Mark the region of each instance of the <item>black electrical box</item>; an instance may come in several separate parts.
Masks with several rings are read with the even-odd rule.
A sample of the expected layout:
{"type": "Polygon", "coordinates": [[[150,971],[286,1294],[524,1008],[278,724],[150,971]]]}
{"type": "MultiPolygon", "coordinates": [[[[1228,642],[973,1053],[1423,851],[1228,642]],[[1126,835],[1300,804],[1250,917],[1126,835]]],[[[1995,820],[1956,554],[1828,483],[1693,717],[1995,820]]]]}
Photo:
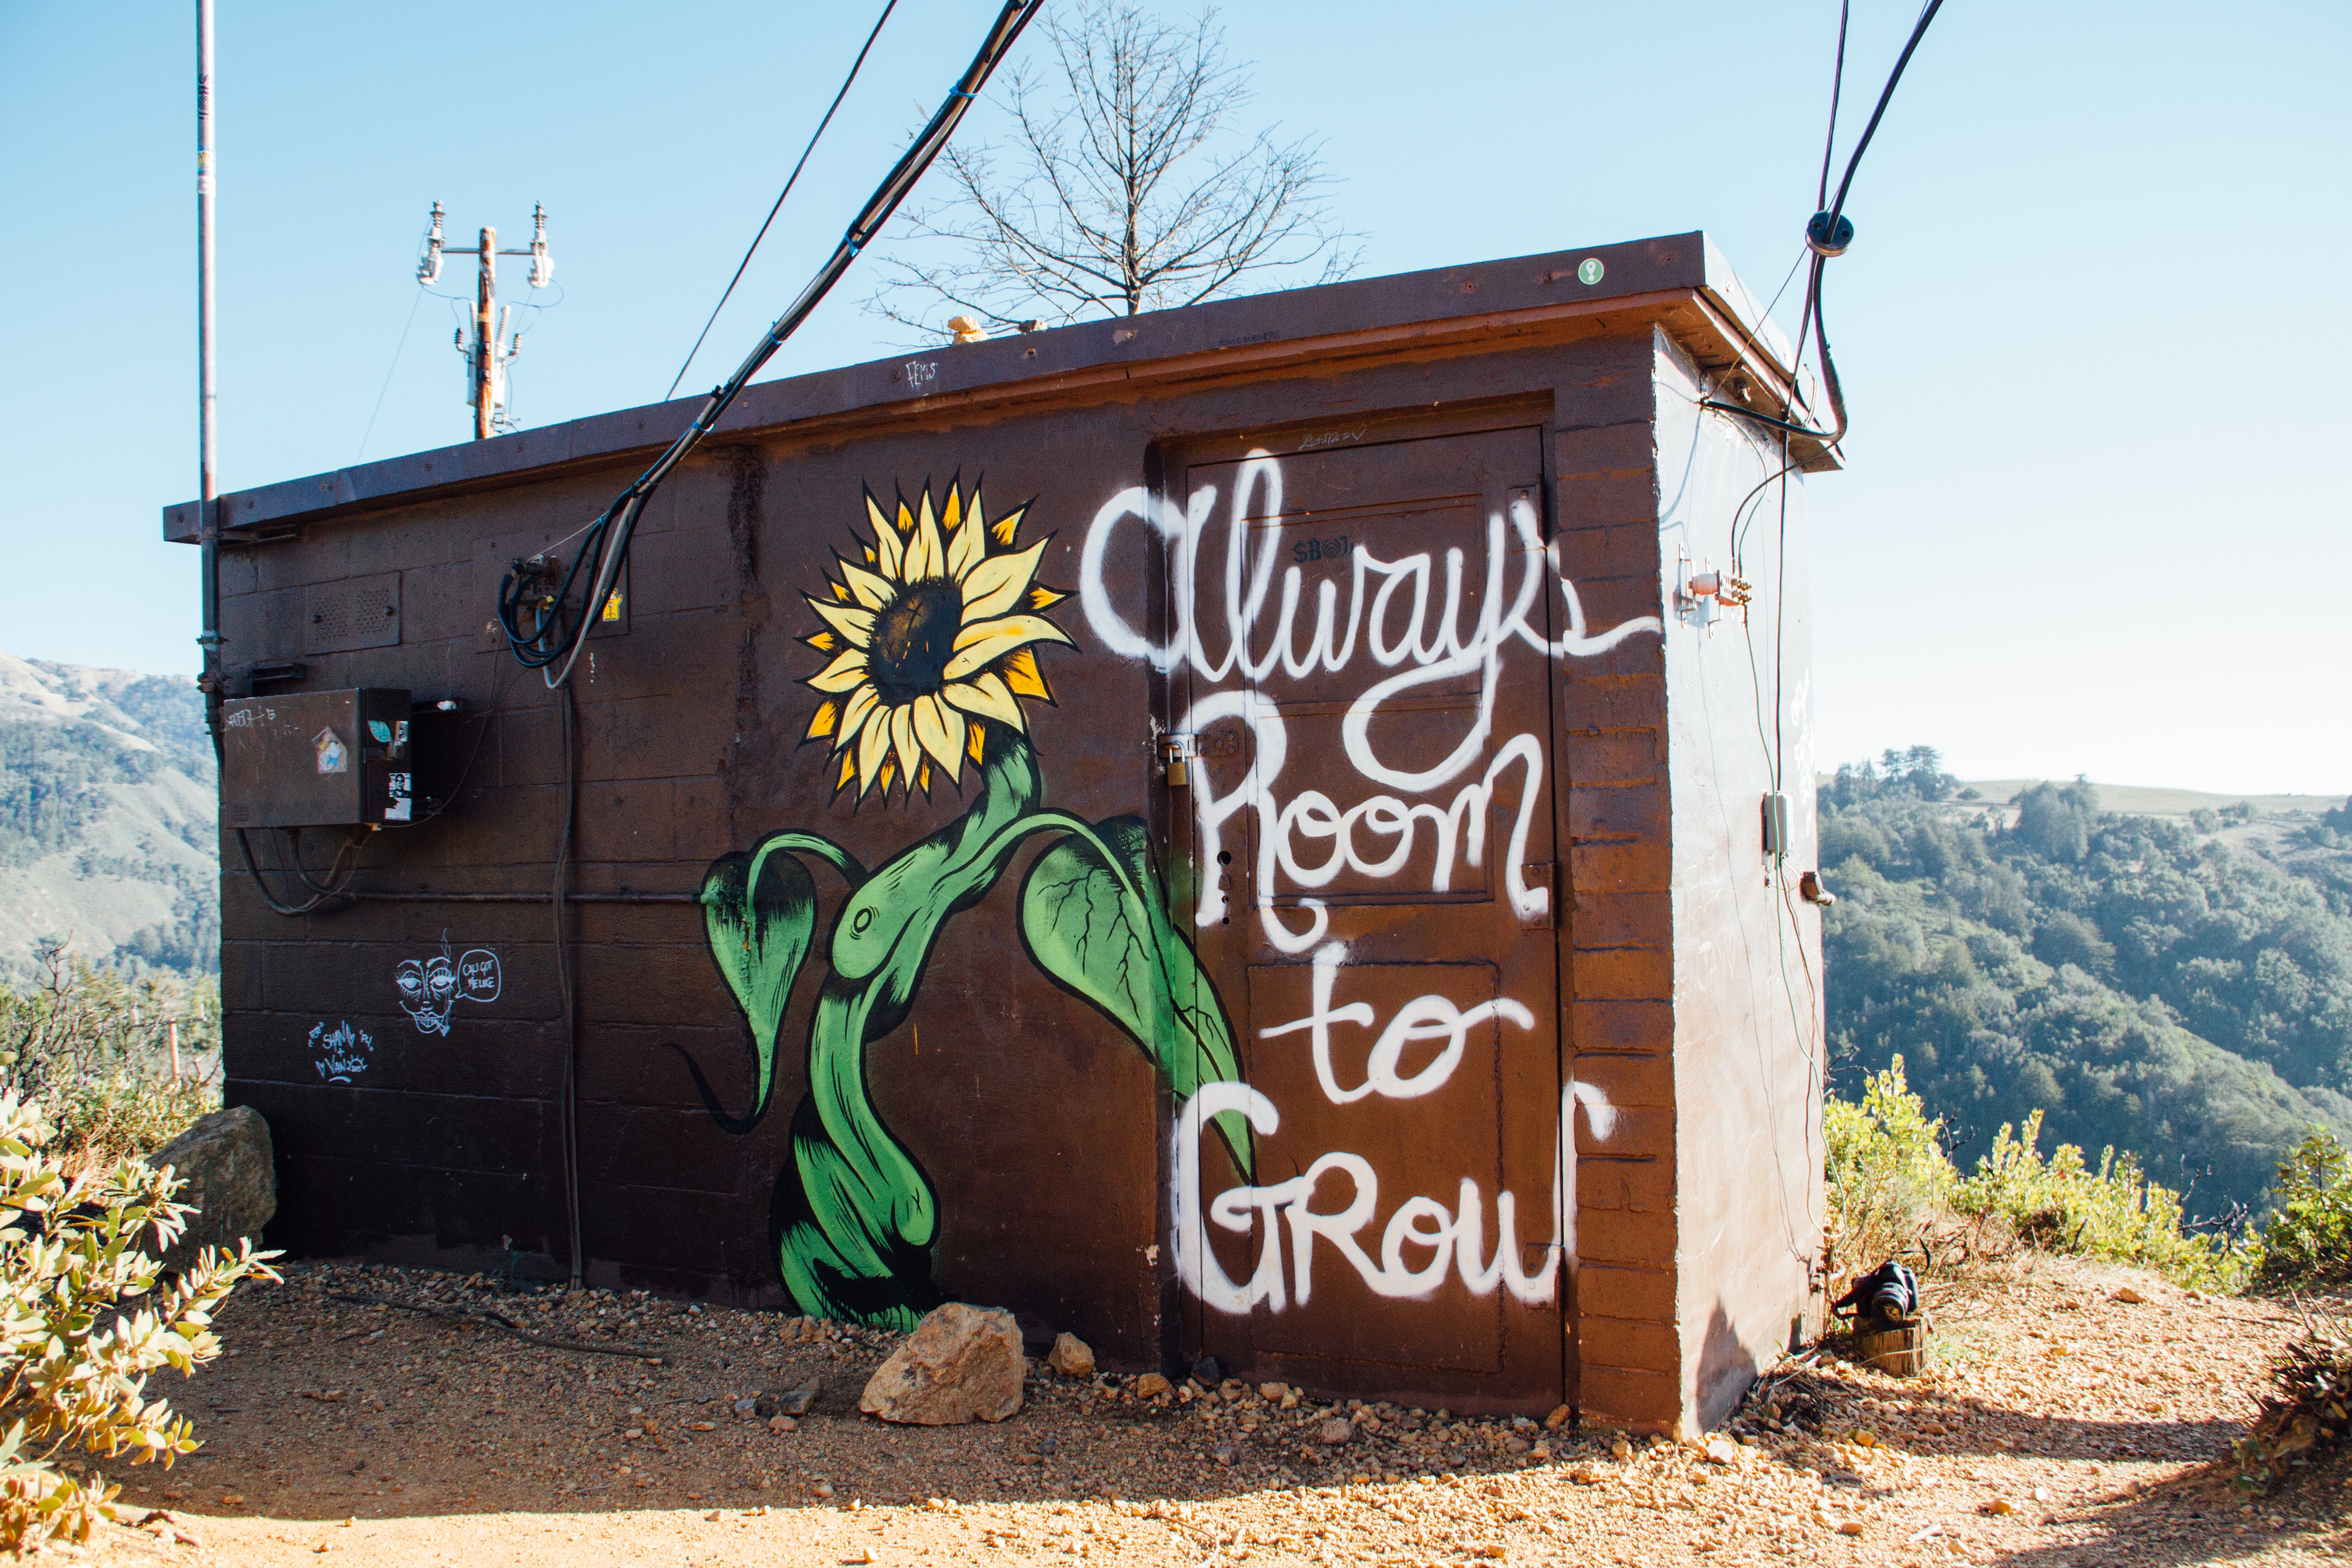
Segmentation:
{"type": "Polygon", "coordinates": [[[352,826],[413,821],[416,813],[409,691],[396,689],[356,689],[232,700],[223,706],[224,765],[222,778],[224,820],[229,827],[352,826]]]}

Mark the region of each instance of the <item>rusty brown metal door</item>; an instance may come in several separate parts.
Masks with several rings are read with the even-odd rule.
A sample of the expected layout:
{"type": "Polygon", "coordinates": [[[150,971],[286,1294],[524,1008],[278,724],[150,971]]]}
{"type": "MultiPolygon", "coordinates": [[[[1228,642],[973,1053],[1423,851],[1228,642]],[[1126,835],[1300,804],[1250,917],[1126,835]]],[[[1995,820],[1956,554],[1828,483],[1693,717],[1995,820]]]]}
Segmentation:
{"type": "Polygon", "coordinates": [[[1276,456],[1208,445],[1168,454],[1161,531],[1169,542],[1170,801],[1178,849],[1190,843],[1194,929],[1206,970],[1234,1023],[1244,1083],[1207,1086],[1179,1107],[1170,1153],[1176,1263],[1192,1347],[1259,1380],[1468,1409],[1549,1409],[1562,1390],[1559,1097],[1549,630],[1558,590],[1543,556],[1541,430],[1524,427],[1382,441],[1276,456]]]}

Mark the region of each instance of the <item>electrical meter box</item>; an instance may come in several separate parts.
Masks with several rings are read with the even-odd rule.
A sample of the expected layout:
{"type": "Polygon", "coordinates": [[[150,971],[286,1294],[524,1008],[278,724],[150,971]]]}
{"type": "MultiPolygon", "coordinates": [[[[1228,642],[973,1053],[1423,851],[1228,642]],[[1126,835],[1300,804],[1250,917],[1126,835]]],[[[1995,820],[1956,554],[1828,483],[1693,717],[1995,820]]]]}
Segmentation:
{"type": "Polygon", "coordinates": [[[233,700],[223,706],[224,762],[222,784],[225,822],[230,827],[282,827],[367,825],[414,820],[415,796],[411,736],[411,693],[404,689],[362,688],[233,700]]]}

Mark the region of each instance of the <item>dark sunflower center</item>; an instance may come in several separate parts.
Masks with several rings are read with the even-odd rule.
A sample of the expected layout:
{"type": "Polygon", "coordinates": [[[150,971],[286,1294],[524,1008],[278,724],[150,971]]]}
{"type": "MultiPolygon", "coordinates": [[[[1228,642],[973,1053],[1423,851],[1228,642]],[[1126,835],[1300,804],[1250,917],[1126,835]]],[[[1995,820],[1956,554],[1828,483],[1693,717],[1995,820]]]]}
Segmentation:
{"type": "Polygon", "coordinates": [[[940,690],[961,617],[961,596],[952,583],[930,578],[907,585],[877,614],[868,659],[868,672],[884,703],[898,705],[940,690]]]}

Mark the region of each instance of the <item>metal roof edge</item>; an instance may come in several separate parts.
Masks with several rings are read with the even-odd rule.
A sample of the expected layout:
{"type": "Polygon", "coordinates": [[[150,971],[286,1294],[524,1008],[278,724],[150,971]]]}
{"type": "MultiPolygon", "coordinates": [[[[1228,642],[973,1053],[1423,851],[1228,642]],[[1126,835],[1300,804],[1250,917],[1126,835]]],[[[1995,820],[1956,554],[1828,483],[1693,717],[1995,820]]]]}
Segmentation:
{"type": "MultiPolygon", "coordinates": [[[[950,346],[752,384],[719,424],[713,437],[842,418],[898,405],[931,408],[933,398],[993,390],[1004,398],[1086,380],[1137,376],[1150,365],[1235,353],[1256,360],[1283,343],[1423,328],[1473,330],[1481,320],[1547,313],[1547,308],[1675,293],[1703,295],[1750,341],[1745,347],[1786,374],[1787,343],[1701,230],[1597,247],[1509,258],[1242,297],[950,346]],[[1588,284],[1579,269],[1597,260],[1601,275],[1588,284]]],[[[223,531],[245,531],[313,516],[501,487],[502,482],[567,467],[601,467],[659,449],[688,423],[703,394],[229,492],[219,499],[223,531]]],[[[192,500],[163,509],[166,542],[195,542],[197,505],[192,500]]]]}

